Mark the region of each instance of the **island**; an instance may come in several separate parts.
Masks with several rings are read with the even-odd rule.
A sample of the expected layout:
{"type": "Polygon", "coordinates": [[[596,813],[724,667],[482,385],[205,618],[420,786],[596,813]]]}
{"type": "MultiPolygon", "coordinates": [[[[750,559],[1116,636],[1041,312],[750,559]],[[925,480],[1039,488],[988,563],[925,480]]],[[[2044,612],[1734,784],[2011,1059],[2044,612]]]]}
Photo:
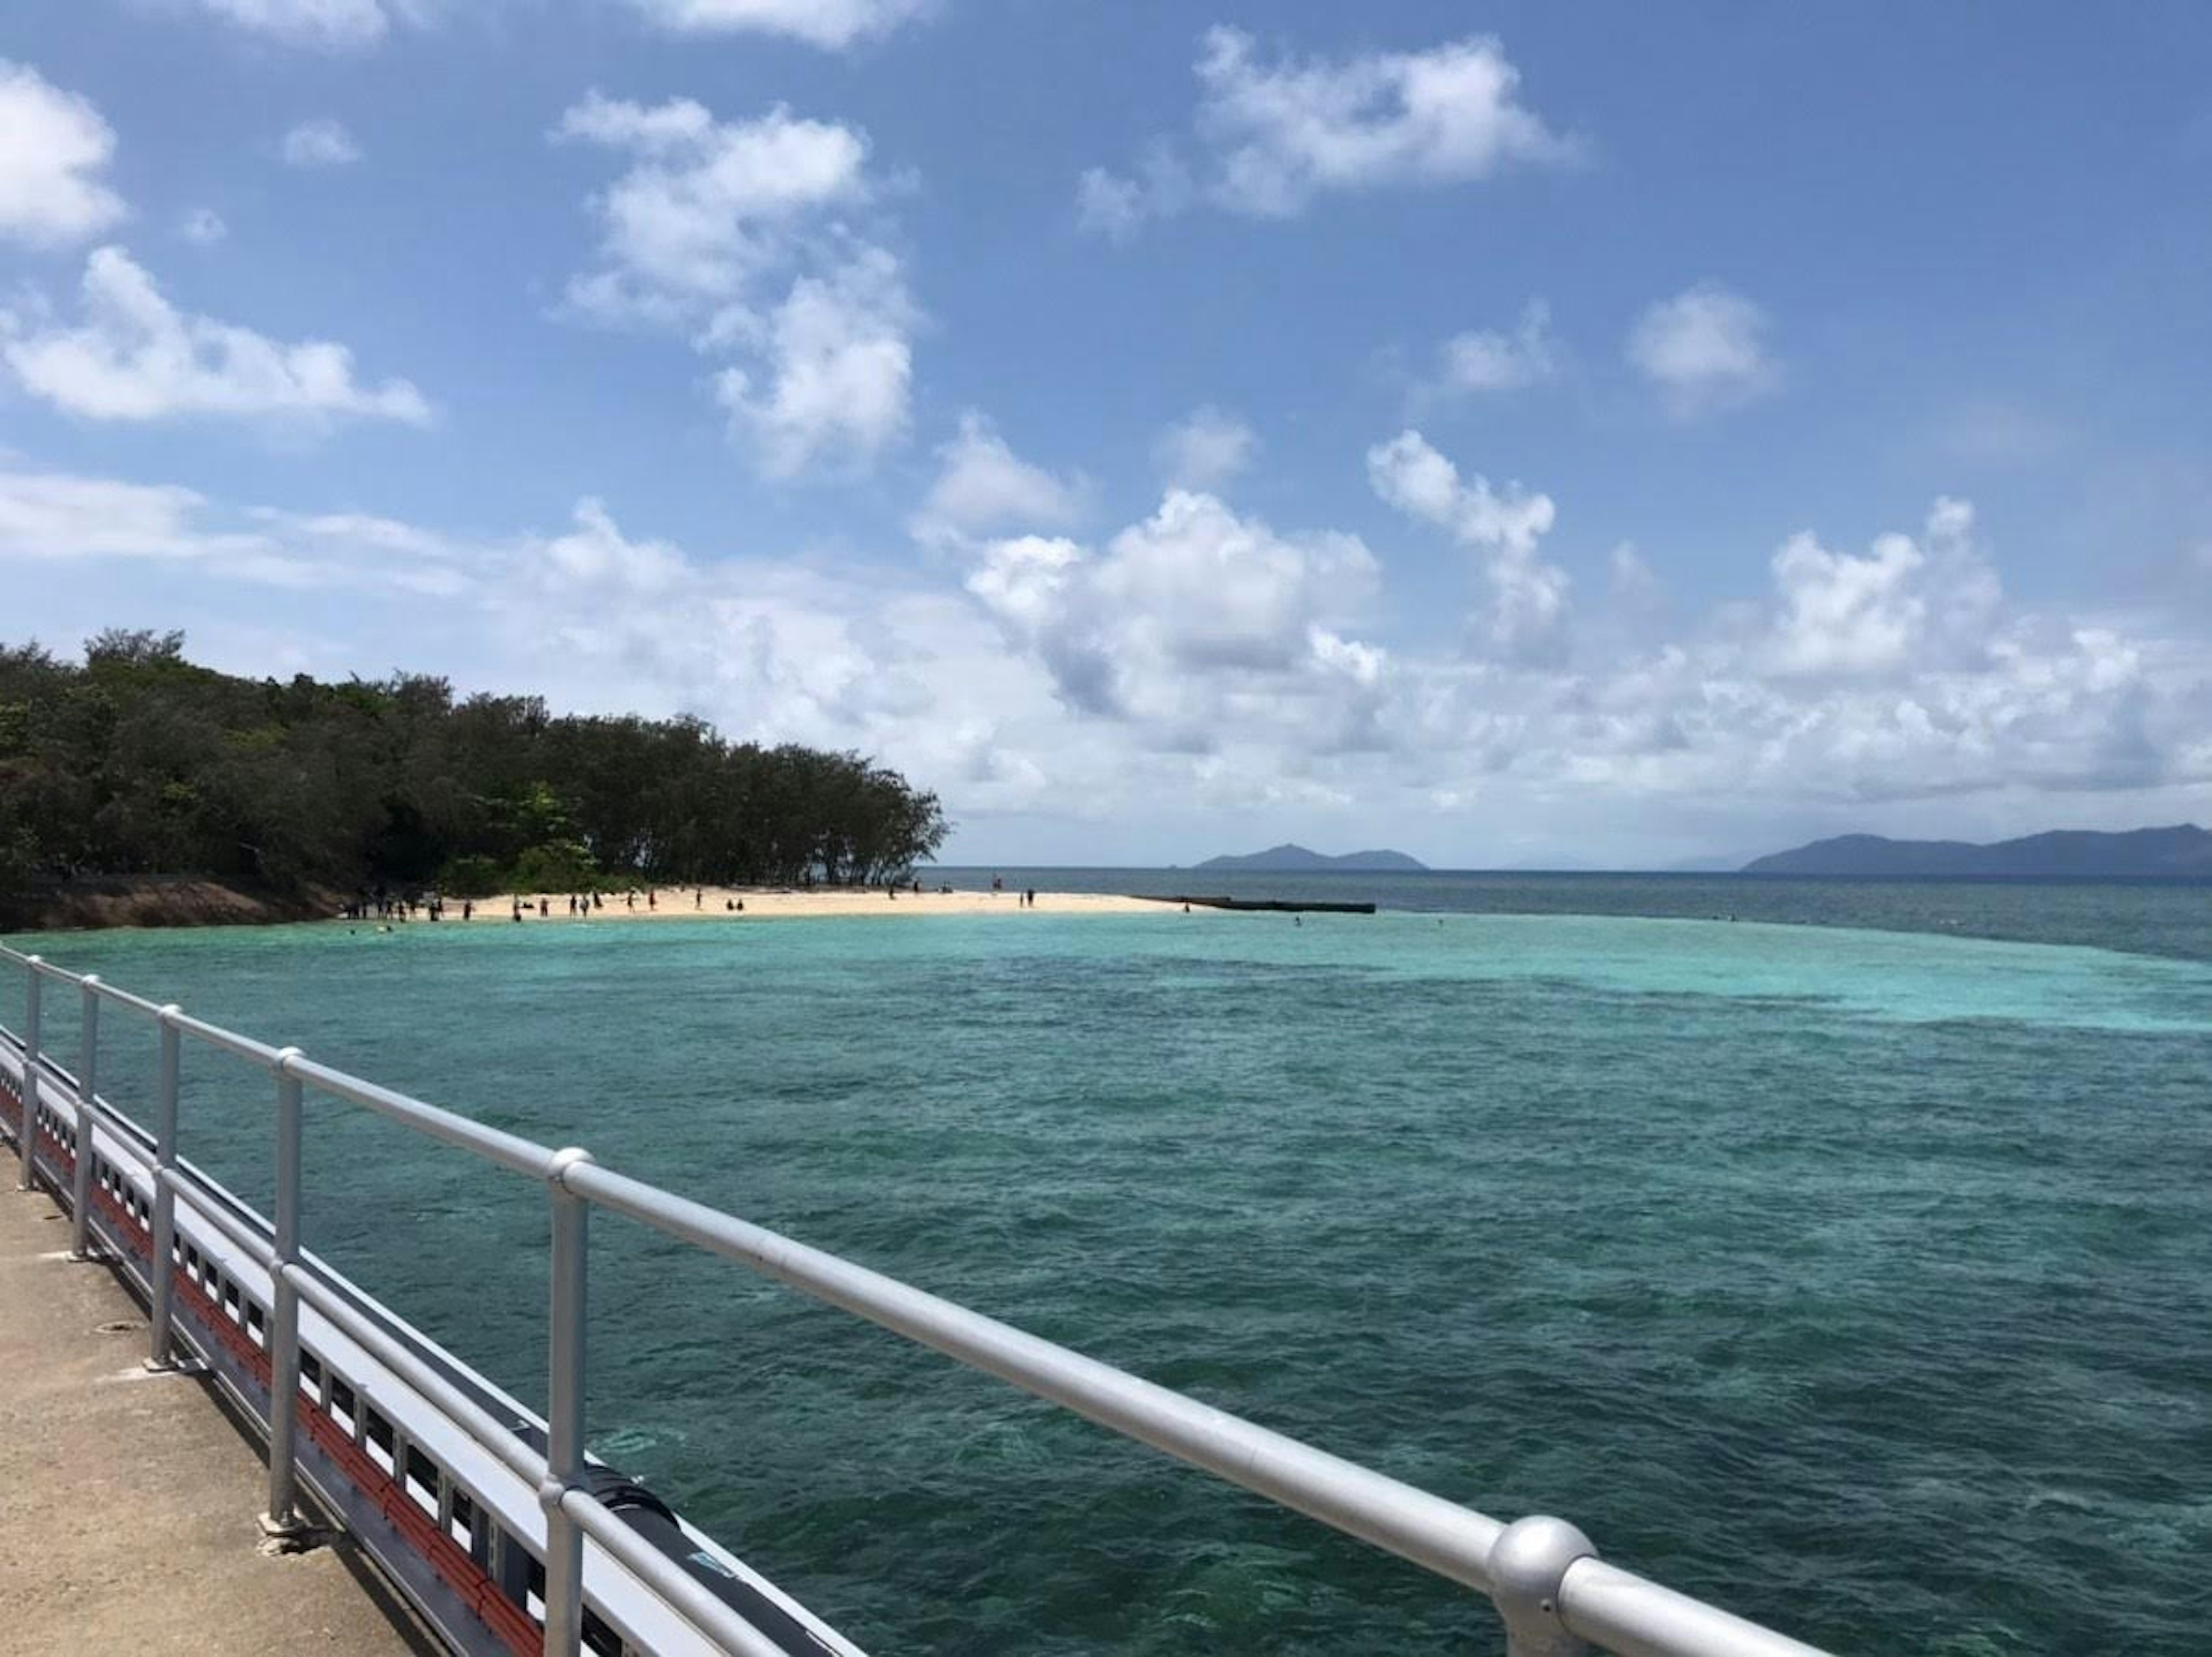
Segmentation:
{"type": "Polygon", "coordinates": [[[1337,856],[1321,853],[1295,844],[1285,843],[1253,854],[1215,856],[1196,865],[1200,871],[1273,873],[1334,872],[1426,872],[1426,865],[1402,853],[1384,849],[1364,850],[1337,856]]]}
{"type": "Polygon", "coordinates": [[[1755,875],[1896,877],[1948,876],[2098,877],[2212,877],[2212,834],[2193,823],[2121,832],[2053,831],[1987,844],[1944,841],[1899,841],[1863,833],[1827,839],[1753,860],[1741,871],[1755,875]]]}
{"type": "Polygon", "coordinates": [[[654,889],[688,889],[700,913],[708,888],[799,887],[852,889],[908,883],[951,832],[936,796],[862,755],[724,736],[701,719],[557,713],[536,695],[458,693],[444,677],[398,672],[383,680],[237,677],[190,660],[180,632],[107,628],[85,643],[81,661],[0,639],[0,928],[234,923],[365,913],[431,895],[520,918],[522,894],[578,901],[635,892],[658,914],[654,889]]]}

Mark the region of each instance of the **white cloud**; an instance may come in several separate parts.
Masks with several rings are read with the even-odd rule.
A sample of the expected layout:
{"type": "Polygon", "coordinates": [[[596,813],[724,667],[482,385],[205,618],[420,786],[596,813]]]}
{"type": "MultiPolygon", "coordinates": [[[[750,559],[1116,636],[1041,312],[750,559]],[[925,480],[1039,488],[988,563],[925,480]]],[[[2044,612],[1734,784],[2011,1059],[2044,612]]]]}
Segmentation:
{"type": "Polygon", "coordinates": [[[4,348],[5,361],[27,391],[71,414],[94,420],[143,421],[203,415],[254,418],[348,416],[423,424],[430,419],[429,407],[411,383],[396,378],[374,385],[356,383],[350,350],[328,341],[277,342],[241,326],[179,312],[161,294],[149,275],[118,247],[103,247],[91,254],[81,284],[84,320],[76,327],[15,327],[4,348]]]}
{"type": "Polygon", "coordinates": [[[1194,122],[1203,178],[1194,191],[1173,154],[1157,148],[1139,176],[1124,178],[1094,167],[1079,184],[1079,221],[1095,232],[1124,240],[1146,219],[1179,212],[1196,194],[1232,211],[1268,218],[1294,216],[1322,192],[1479,181],[1515,165],[1559,164],[1574,159],[1578,148],[1519,100],[1519,74],[1493,37],[1473,36],[1419,52],[1370,53],[1340,59],[1261,59],[1251,35],[1219,26],[1204,34],[1195,69],[1201,93],[1194,122]]]}
{"type": "Polygon", "coordinates": [[[1334,63],[1286,61],[1272,66],[1255,62],[1250,36],[1218,27],[1206,34],[1197,71],[1204,90],[1197,124],[1221,152],[1223,199],[1241,210],[1273,215],[1295,213],[1316,191],[1389,185],[1477,180],[1515,162],[1555,162],[1569,158],[1573,149],[1516,100],[1519,76],[1494,38],[1474,37],[1419,52],[1380,53],[1334,63]]]}
{"type": "Polygon", "coordinates": [[[630,3],[656,26],[675,32],[697,33],[746,32],[781,35],[829,50],[842,50],[861,40],[883,35],[923,13],[925,0],[630,0],[630,3]]]}
{"type": "Polygon", "coordinates": [[[1368,452],[1370,481],[1386,504],[1444,527],[1466,543],[1522,555],[1533,553],[1540,538],[1553,527],[1556,509],[1549,495],[1528,493],[1516,483],[1499,494],[1480,475],[1464,484],[1452,463],[1427,443],[1419,431],[1409,430],[1368,452]]]}
{"type": "Polygon", "coordinates": [[[228,225],[222,218],[211,209],[199,208],[186,213],[179,222],[179,233],[188,240],[201,246],[209,246],[224,240],[228,233],[228,225]]]}
{"type": "Polygon", "coordinates": [[[0,552],[12,557],[45,559],[190,555],[195,539],[190,519],[205,501],[196,491],[173,486],[149,486],[70,474],[28,472],[0,470],[0,552]]]}
{"type": "Polygon", "coordinates": [[[1551,379],[1557,371],[1547,303],[1538,298],[1528,301],[1512,334],[1491,330],[1463,332],[1445,342],[1439,354],[1438,388],[1448,391],[1488,392],[1517,390],[1551,379]]]}
{"type": "Polygon", "coordinates": [[[359,50],[379,45],[394,23],[426,21],[431,8],[427,0],[198,0],[203,9],[216,18],[241,30],[284,46],[330,52],[359,50]]]}
{"type": "Polygon", "coordinates": [[[296,124],[284,134],[279,149],[283,159],[290,167],[310,169],[346,166],[358,161],[362,155],[358,144],[346,127],[334,118],[321,118],[296,124]]]}
{"type": "Polygon", "coordinates": [[[744,367],[726,368],[716,377],[716,393],[739,431],[751,434],[765,476],[787,479],[821,463],[835,470],[861,470],[906,432],[912,372],[908,333],[915,318],[896,259],[879,248],[868,248],[823,275],[801,276],[762,323],[746,319],[765,369],[762,385],[744,367]]]}
{"type": "Polygon", "coordinates": [[[1170,486],[1194,490],[1215,490],[1243,471],[1257,455],[1260,440],[1243,420],[1206,404],[1163,432],[1152,448],[1155,464],[1170,486]]]}
{"type": "Polygon", "coordinates": [[[1070,580],[1090,555],[1083,546],[1066,538],[1024,536],[990,543],[966,580],[967,588],[1019,637],[1034,642],[1056,622],[1070,580]]]}
{"type": "Polygon", "coordinates": [[[919,540],[948,543],[984,533],[1059,529],[1071,525],[1082,514],[1088,486],[1081,476],[1062,477],[1019,458],[982,415],[973,411],[963,415],[957,436],[939,450],[942,470],[909,526],[919,540]]]}
{"type": "MultiPolygon", "coordinates": [[[[1098,542],[1031,535],[972,544],[957,573],[684,547],[629,527],[591,498],[551,531],[461,537],[352,507],[319,514],[228,507],[198,492],[0,463],[0,577],[13,634],[62,642],[112,621],[185,626],[204,658],[242,671],[388,672],[393,638],[405,639],[408,665],[449,673],[465,689],[539,692],[562,709],[702,713],[738,736],[864,749],[944,792],[950,814],[969,823],[1019,811],[1029,832],[1166,857],[1221,835],[1229,817],[1341,839],[1530,849],[1527,855],[1635,854],[1673,823],[1735,847],[1784,842],[1811,823],[1927,829],[1951,822],[2144,821],[2198,814],[2212,793],[2212,744],[2203,740],[2212,641],[2172,613],[2129,625],[2008,606],[1965,502],[1940,500],[1909,537],[1882,537],[1865,555],[1778,555],[1771,586],[1644,647],[1611,635],[1564,657],[1477,659],[1372,634],[1377,563],[1352,536],[1280,533],[1201,493],[1171,492],[1152,514],[1098,542]],[[1800,658],[1814,616],[1847,642],[1821,660],[1800,658]]],[[[1510,542],[1411,445],[1389,446],[1413,501],[1510,542]]]]}
{"type": "Polygon", "coordinates": [[[116,146],[114,131],[88,100],[52,86],[34,68],[0,58],[0,236],[39,246],[64,245],[97,234],[125,216],[125,204],[104,180],[116,146]]]}
{"type": "Polygon", "coordinates": [[[1196,186],[1188,171],[1166,143],[1155,143],[1147,148],[1135,175],[1125,178],[1098,167],[1088,168],[1079,179],[1076,227],[1081,231],[1126,244],[1148,220],[1171,216],[1186,209],[1196,197],[1196,186]]]}
{"type": "Polygon", "coordinates": [[[602,223],[603,269],[571,284],[570,299],[580,310],[617,319],[632,316],[694,321],[743,296],[752,283],[791,262],[801,252],[799,243],[828,209],[859,205],[868,195],[866,136],[855,128],[796,118],[780,106],[756,120],[720,124],[703,106],[685,99],[653,106],[609,100],[594,92],[564,114],[556,137],[589,142],[629,154],[633,166],[591,204],[602,223]]]}
{"type": "Polygon", "coordinates": [[[1510,659],[1554,659],[1564,647],[1569,580],[1564,570],[1537,557],[1538,543],[1553,526],[1556,509],[1549,495],[1528,493],[1516,483],[1499,493],[1480,474],[1463,483],[1454,464],[1431,446],[1418,431],[1409,430],[1370,450],[1366,458],[1370,483],[1379,498],[1396,509],[1446,529],[1460,542],[1485,554],[1483,572],[1492,591],[1488,631],[1493,645],[1510,659]]]}
{"type": "Polygon", "coordinates": [[[566,112],[553,137],[608,147],[629,157],[629,168],[589,204],[601,226],[600,266],[570,281],[567,308],[583,319],[670,329],[686,335],[700,351],[728,362],[714,376],[717,396],[769,476],[790,476],[821,463],[838,470],[862,468],[906,432],[912,374],[911,335],[919,319],[898,258],[847,222],[878,193],[867,173],[868,139],[858,128],[798,118],[780,106],[755,120],[724,123],[689,99],[649,106],[592,94],[566,112]]]}
{"type": "Polygon", "coordinates": [[[1717,284],[1706,282],[1649,307],[1637,320],[1627,340],[1628,361],[1665,394],[1671,408],[1678,416],[1690,416],[1741,404],[1771,390],[1778,373],[1765,343],[1770,324],[1765,312],[1751,300],[1717,284]]]}
{"type": "Polygon", "coordinates": [[[463,570],[470,555],[447,538],[386,519],[353,514],[307,516],[267,508],[230,513],[195,490],[174,486],[147,485],[88,476],[0,467],[0,558],[34,564],[124,559],[138,567],[125,591],[135,594],[151,572],[170,568],[224,581],[295,592],[330,588],[448,598],[470,589],[463,570]]]}
{"type": "Polygon", "coordinates": [[[631,541],[624,537],[601,501],[588,497],[577,503],[570,532],[544,542],[536,550],[550,579],[561,587],[591,590],[615,598],[649,598],[669,592],[683,580],[688,568],[684,555],[672,544],[656,540],[631,541]]]}
{"type": "Polygon", "coordinates": [[[1077,206],[1078,229],[1119,242],[1130,240],[1150,213],[1145,191],[1136,180],[1115,175],[1101,167],[1088,168],[1079,179],[1077,206]]]}
{"type": "Polygon", "coordinates": [[[1768,649],[1775,671],[1784,675],[1881,677],[1905,669],[1972,665],[1984,658],[2002,593],[1995,574],[1973,543],[1972,510],[1966,502],[1944,498],[1935,502],[1920,542],[1895,532],[1880,537],[1865,556],[1831,553],[1808,531],[1793,536],[1771,561],[1779,604],[1768,649]]]}
{"type": "Polygon", "coordinates": [[[1011,641],[1044,665],[1060,703],[1078,714],[1141,725],[1146,744],[1176,752],[1208,752],[1236,745],[1357,744],[1372,720],[1382,653],[1343,635],[1370,600],[1378,567],[1357,537],[1329,533],[1285,537],[1204,494],[1172,489],[1152,517],[1120,531],[1099,554],[1071,541],[1026,536],[986,545],[967,578],[968,589],[1003,625],[1011,641]]]}

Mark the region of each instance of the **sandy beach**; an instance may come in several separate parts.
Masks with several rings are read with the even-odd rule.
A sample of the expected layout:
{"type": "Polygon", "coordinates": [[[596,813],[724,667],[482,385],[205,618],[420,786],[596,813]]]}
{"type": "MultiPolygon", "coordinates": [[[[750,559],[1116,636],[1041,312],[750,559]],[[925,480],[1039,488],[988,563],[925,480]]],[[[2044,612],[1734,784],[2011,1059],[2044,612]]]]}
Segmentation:
{"type": "MultiPolygon", "coordinates": [[[[509,894],[473,901],[473,924],[512,924],[513,907],[519,899],[526,923],[586,924],[646,920],[746,921],[830,916],[860,916],[894,919],[934,915],[980,915],[1164,913],[1175,912],[1170,905],[1118,895],[1036,891],[1033,907],[1022,903],[1019,891],[902,891],[890,898],[882,889],[688,888],[656,889],[651,905],[641,890],[633,900],[622,894],[601,894],[603,906],[586,913],[571,912],[569,893],[509,894]]],[[[443,923],[462,921],[462,903],[448,899],[443,923]]],[[[428,919],[418,909],[415,920],[428,919]]]]}

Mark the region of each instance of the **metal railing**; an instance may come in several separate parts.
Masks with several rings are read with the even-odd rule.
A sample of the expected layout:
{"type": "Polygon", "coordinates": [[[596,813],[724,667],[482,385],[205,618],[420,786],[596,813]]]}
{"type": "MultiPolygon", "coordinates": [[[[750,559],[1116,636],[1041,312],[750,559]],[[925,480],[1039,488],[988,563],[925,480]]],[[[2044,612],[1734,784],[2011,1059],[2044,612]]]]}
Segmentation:
{"type": "MultiPolygon", "coordinates": [[[[1572,1657],[1589,1642],[1621,1657],[1824,1657],[1815,1648],[1603,1562],[1587,1537],[1564,1520],[1538,1515],[1503,1522],[1154,1384],[860,1266],[599,1165],[586,1150],[542,1146],[205,1022],[1,945],[0,958],[25,968],[23,1187],[33,1185],[35,1100],[41,1079],[59,1087],[65,1075],[41,1053],[43,984],[74,985],[82,998],[81,1051],[70,1101],[87,1127],[106,1114],[95,1087],[102,1004],[151,1019],[158,1032],[150,1363],[175,1363],[170,1256],[178,1196],[270,1272],[268,1528],[280,1532],[299,1527],[295,1460],[301,1297],[445,1413],[453,1424],[536,1487],[544,1515],[544,1651],[574,1657],[583,1637],[583,1545],[588,1539],[707,1638],[744,1657],[775,1657],[781,1648],[642,1540],[589,1493],[583,1478],[589,1215],[598,1206],[744,1266],[1488,1596],[1504,1623],[1508,1657],[1572,1657]],[[335,1294],[302,1263],[301,1237],[302,1102],[310,1087],[544,1185],[551,1210],[546,1451],[542,1454],[335,1294]],[[181,1041],[185,1035],[250,1062],[274,1078],[276,1189],[273,1238],[263,1239],[207,1197],[179,1168],[177,1123],[181,1041]]],[[[92,1155],[75,1160],[73,1255],[88,1258],[92,1155]]]]}

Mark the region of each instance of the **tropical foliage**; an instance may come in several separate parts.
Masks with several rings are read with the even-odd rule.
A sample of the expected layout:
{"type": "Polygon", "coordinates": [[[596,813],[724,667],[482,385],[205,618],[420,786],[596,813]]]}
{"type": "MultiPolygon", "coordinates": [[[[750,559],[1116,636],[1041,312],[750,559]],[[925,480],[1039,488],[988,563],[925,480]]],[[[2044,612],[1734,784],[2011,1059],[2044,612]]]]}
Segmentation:
{"type": "Polygon", "coordinates": [[[181,634],[110,631],[89,641],[80,665],[34,646],[0,648],[0,891],[87,874],[193,873],[266,887],[428,888],[478,895],[511,883],[538,889],[635,883],[863,883],[897,877],[938,848],[947,829],[937,798],[859,755],[728,741],[700,719],[554,716],[537,696],[456,695],[443,678],[404,675],[380,681],[252,680],[222,674],[186,660],[181,634]]]}

